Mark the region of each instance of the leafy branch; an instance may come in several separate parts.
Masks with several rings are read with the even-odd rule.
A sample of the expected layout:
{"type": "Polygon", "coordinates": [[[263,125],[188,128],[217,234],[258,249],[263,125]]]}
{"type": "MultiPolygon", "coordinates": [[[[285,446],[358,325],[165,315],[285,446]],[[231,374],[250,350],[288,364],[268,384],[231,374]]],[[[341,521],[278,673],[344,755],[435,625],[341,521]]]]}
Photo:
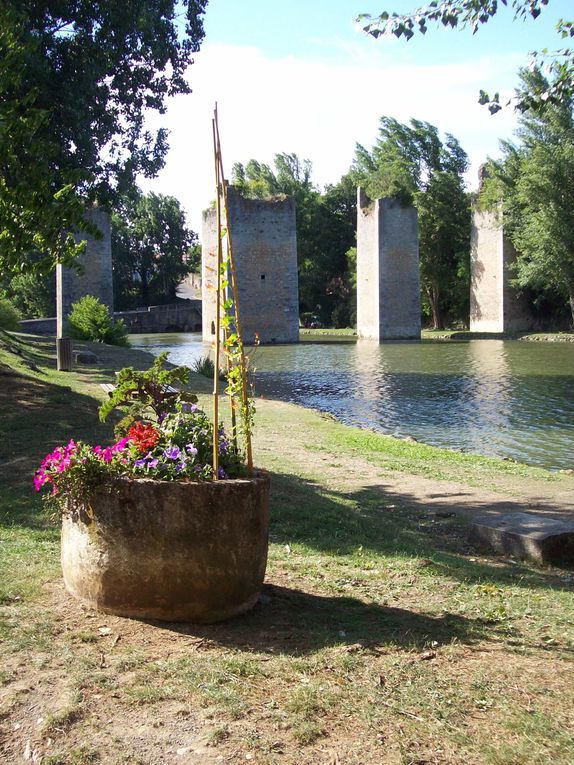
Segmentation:
{"type": "MultiPolygon", "coordinates": [[[[434,0],[427,6],[422,6],[406,14],[383,12],[379,15],[360,14],[357,19],[366,33],[376,38],[389,34],[409,40],[417,33],[425,35],[429,25],[434,24],[449,28],[469,29],[474,34],[498,12],[502,6],[512,9],[514,20],[537,19],[550,0],[434,0]]],[[[553,51],[545,50],[530,52],[530,69],[540,68],[549,79],[548,88],[527,92],[518,92],[502,104],[499,92],[491,96],[484,90],[480,90],[479,103],[487,106],[492,115],[505,107],[512,106],[520,112],[539,111],[548,103],[561,104],[574,94],[574,49],[565,47],[553,51]]],[[[562,40],[574,37],[574,22],[560,19],[555,27],[562,40]]]]}
{"type": "Polygon", "coordinates": [[[188,384],[190,371],[187,367],[179,366],[165,369],[168,353],[164,352],[157,357],[148,371],[136,371],[131,367],[126,367],[119,372],[116,385],[111,395],[101,406],[99,410],[100,421],[104,421],[113,410],[118,408],[123,410],[125,415],[115,430],[123,433],[135,420],[152,419],[159,423],[167,413],[175,411],[179,403],[194,403],[198,400],[196,395],[178,389],[173,386],[183,386],[188,384]]]}

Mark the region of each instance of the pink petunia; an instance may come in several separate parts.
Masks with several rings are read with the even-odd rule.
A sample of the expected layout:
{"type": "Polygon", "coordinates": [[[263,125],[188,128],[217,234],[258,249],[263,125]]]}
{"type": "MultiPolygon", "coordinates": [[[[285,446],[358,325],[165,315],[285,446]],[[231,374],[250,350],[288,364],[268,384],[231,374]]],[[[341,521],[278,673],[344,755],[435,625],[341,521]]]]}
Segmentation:
{"type": "Polygon", "coordinates": [[[115,443],[111,448],[112,448],[112,452],[117,453],[115,452],[123,451],[127,446],[127,445],[131,440],[132,439],[128,436],[115,443]]]}

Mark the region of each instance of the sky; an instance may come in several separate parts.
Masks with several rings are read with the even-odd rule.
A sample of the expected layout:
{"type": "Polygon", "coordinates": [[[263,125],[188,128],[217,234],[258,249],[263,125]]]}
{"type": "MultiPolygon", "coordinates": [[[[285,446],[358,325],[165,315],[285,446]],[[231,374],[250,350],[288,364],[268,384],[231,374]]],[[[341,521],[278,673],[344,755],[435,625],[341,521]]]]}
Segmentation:
{"type": "Polygon", "coordinates": [[[320,188],[337,183],[352,163],[357,142],[370,149],[376,140],[380,118],[385,115],[407,123],[412,117],[423,120],[456,137],[469,156],[468,189],[476,188],[478,168],[486,158],[499,156],[499,140],[512,138],[517,118],[510,108],[493,116],[477,102],[480,89],[511,95],[518,82],[517,70],[528,63],[528,51],[561,46],[554,28],[559,18],[573,18],[573,0],[553,0],[536,21],[512,22],[512,12],[506,7],[476,33],[430,27],[425,37],[417,35],[409,41],[388,37],[376,39],[364,33],[355,20],[360,13],[405,12],[418,7],[416,0],[221,0],[209,0],[204,20],[205,39],[187,74],[193,93],[170,99],[166,115],[150,115],[149,126],[168,128],[170,149],[164,169],[155,179],[141,181],[142,189],[177,197],[186,211],[189,226],[201,236],[201,213],[215,197],[211,119],[217,101],[225,175],[230,180],[233,164],[254,159],[272,166],[275,153],[293,153],[313,163],[313,181],[320,188]]]}

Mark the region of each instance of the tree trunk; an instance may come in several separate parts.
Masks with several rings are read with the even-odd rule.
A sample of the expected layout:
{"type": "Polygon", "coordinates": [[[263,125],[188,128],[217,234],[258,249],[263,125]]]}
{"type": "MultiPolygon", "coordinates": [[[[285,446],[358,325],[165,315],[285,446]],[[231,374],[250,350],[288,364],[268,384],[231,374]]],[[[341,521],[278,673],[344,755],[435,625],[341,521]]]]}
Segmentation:
{"type": "Polygon", "coordinates": [[[432,317],[432,328],[436,330],[440,330],[444,329],[443,320],[440,310],[439,304],[440,298],[440,290],[434,285],[427,288],[427,298],[428,296],[432,317]]]}
{"type": "Polygon", "coordinates": [[[569,296],[569,304],[571,312],[572,322],[572,329],[574,329],[574,282],[573,284],[569,284],[569,290],[568,288],[569,296]]]}

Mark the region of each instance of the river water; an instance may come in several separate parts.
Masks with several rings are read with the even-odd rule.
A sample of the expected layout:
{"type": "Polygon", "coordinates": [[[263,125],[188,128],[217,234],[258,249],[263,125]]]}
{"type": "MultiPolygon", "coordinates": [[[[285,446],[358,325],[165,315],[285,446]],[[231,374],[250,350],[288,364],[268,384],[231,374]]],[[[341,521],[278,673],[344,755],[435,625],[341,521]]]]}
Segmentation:
{"type": "MultiPolygon", "coordinates": [[[[424,443],[486,455],[505,457],[552,469],[574,469],[574,343],[543,343],[519,341],[480,340],[464,342],[377,343],[355,340],[335,343],[303,342],[298,345],[266,346],[250,350],[251,365],[255,367],[255,385],[257,395],[291,401],[331,413],[344,423],[366,427],[401,437],[410,436],[424,443]]],[[[157,353],[167,350],[173,363],[188,365],[209,351],[199,334],[132,335],[132,345],[157,353]]]]}

